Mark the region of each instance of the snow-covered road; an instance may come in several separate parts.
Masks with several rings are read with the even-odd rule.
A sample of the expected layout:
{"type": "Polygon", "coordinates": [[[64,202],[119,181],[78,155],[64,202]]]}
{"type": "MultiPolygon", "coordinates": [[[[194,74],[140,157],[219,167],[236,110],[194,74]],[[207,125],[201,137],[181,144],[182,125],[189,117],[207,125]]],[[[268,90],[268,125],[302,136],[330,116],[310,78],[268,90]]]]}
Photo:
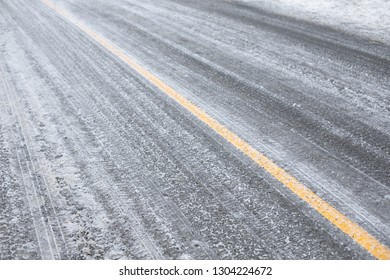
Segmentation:
{"type": "Polygon", "coordinates": [[[45,4],[41,1],[2,0],[0,7],[0,259],[328,259],[367,259],[390,256],[390,180],[390,46],[384,41],[378,41],[329,26],[323,26],[263,9],[259,1],[133,0],[53,0],[45,4]],[[244,143],[274,162],[323,201],[337,209],[342,216],[326,213],[326,207],[302,200],[289,182],[285,182],[266,165],[261,168],[240,143],[244,143]],[[346,226],[337,222],[337,217],[343,217],[365,232],[362,236],[348,236],[346,226]],[[182,104],[188,101],[208,116],[198,115],[182,104]],[[374,248],[368,250],[370,239],[380,243],[382,255],[374,248]],[[220,132],[210,124],[210,119],[227,129],[220,132]],[[177,99],[167,94],[170,90],[181,95],[177,99]],[[229,132],[239,139],[228,139],[229,132]]]}

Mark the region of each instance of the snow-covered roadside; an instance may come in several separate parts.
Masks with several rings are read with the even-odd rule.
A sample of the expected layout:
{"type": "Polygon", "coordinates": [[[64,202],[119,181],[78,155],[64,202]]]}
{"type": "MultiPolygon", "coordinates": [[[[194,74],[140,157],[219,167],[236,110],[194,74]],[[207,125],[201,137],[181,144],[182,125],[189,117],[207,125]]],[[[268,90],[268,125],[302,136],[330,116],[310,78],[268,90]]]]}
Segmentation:
{"type": "Polygon", "coordinates": [[[331,26],[335,28],[358,34],[369,38],[387,43],[390,43],[390,0],[316,0],[312,1],[308,0],[240,0],[240,1],[268,9],[268,10],[301,19],[310,20],[314,22],[331,26]]]}

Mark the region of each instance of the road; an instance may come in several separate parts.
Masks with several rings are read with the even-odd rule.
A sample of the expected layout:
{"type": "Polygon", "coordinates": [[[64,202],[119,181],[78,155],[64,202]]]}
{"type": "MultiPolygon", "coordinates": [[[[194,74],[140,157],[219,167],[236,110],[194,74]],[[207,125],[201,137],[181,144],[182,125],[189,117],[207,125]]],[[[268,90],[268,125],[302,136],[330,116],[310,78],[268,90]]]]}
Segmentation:
{"type": "Polygon", "coordinates": [[[240,1],[152,0],[79,1],[74,0],[27,1],[17,0],[0,0],[0,130],[0,259],[363,259],[390,258],[390,45],[315,24],[274,14],[240,1]]]}

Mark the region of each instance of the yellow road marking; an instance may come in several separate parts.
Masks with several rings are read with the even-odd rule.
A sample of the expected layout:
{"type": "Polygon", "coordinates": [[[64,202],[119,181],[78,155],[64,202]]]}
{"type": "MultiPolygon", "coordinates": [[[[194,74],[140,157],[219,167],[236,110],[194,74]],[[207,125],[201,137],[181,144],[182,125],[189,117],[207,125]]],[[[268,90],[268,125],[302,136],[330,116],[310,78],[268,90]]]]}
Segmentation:
{"type": "Polygon", "coordinates": [[[83,31],[96,41],[131,67],[164,93],[190,112],[251,159],[299,197],[306,202],[334,225],[351,238],[375,257],[379,259],[390,259],[390,249],[381,243],[374,237],[357,224],[349,219],[325,201],[283,169],[278,166],[268,158],[227,128],[225,127],[204,111],[199,108],[157,77],[134,61],[116,46],[89,28],[71,15],[48,0],[41,0],[47,5],[83,31]]]}

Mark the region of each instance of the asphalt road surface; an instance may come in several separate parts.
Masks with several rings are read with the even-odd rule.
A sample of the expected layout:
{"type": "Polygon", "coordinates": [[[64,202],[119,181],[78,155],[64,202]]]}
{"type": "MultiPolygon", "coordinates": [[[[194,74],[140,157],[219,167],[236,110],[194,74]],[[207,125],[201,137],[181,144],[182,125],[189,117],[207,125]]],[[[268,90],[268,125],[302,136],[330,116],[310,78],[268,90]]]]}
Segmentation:
{"type": "Polygon", "coordinates": [[[0,259],[363,259],[390,258],[390,65],[390,46],[312,23],[273,14],[240,1],[152,0],[81,1],[77,0],[36,1],[0,0],[0,259]]]}

